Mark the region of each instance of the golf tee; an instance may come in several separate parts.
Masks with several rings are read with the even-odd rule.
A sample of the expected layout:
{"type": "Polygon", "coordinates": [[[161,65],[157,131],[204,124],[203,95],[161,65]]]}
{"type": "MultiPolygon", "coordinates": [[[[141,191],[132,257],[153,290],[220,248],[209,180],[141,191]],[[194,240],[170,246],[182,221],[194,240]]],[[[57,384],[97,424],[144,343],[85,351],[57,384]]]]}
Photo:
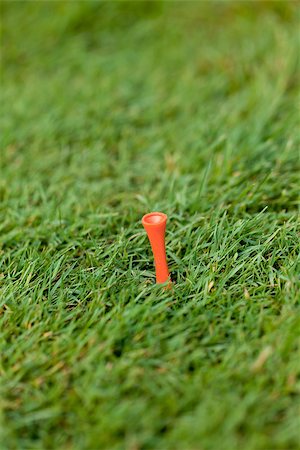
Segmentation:
{"type": "Polygon", "coordinates": [[[148,236],[151,246],[153,254],[156,276],[156,283],[164,283],[170,281],[170,277],[166,259],[165,240],[165,234],[167,219],[167,215],[163,213],[159,212],[152,212],[144,215],[142,219],[142,223],[148,236]]]}

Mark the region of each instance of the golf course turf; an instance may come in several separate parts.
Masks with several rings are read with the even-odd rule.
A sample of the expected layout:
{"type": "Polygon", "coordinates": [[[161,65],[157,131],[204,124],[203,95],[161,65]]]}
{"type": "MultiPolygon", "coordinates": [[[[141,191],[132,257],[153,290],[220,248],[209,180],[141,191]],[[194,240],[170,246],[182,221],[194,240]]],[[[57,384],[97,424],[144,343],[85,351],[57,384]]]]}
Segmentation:
{"type": "Polygon", "coordinates": [[[1,1],[0,301],[0,449],[9,450],[299,450],[299,370],[299,185],[299,2],[195,2],[1,1]],[[171,291],[156,285],[151,248],[141,222],[142,215],[157,210],[168,215],[166,238],[168,264],[174,284],[171,291]]]}

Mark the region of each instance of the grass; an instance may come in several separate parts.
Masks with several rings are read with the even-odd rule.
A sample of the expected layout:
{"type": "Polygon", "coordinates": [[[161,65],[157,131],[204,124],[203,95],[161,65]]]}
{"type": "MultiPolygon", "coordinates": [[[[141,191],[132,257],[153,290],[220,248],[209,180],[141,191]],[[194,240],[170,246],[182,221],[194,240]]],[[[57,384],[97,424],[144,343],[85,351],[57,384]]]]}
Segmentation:
{"type": "Polygon", "coordinates": [[[151,450],[299,450],[299,219],[297,207],[299,188],[299,117],[297,109],[298,88],[299,10],[296,2],[44,2],[5,2],[1,3],[2,26],[0,227],[1,367],[1,448],[9,450],[151,450]],[[155,209],[168,213],[167,254],[175,286],[172,293],[155,286],[150,246],[140,223],[142,215],[155,209]]]}

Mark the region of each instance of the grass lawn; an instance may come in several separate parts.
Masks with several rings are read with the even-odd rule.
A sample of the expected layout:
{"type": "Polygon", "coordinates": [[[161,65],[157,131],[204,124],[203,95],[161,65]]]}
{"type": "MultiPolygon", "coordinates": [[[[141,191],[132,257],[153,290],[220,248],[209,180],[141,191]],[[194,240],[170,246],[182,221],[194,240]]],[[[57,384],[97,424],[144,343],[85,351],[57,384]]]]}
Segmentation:
{"type": "Polygon", "coordinates": [[[288,450],[300,449],[299,396],[300,391],[299,336],[299,219],[297,207],[299,188],[299,86],[297,57],[299,49],[299,5],[295,2],[64,2],[1,2],[1,58],[0,297],[1,410],[0,447],[5,450],[288,450]],[[168,214],[167,254],[175,290],[168,292],[155,284],[151,250],[140,220],[144,213],[158,210],[168,214]]]}

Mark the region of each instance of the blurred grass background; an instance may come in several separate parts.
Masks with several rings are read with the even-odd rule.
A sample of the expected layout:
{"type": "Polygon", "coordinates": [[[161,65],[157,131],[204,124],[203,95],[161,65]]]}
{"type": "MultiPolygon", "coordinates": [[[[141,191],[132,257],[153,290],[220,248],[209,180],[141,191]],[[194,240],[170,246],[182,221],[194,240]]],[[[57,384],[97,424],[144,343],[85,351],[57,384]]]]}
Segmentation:
{"type": "Polygon", "coordinates": [[[2,449],[62,449],[257,450],[299,449],[299,131],[299,2],[126,2],[1,2],[1,168],[0,187],[1,409],[2,449]],[[172,294],[154,286],[150,247],[140,224],[141,215],[154,209],[168,213],[167,251],[175,287],[172,294]]]}

